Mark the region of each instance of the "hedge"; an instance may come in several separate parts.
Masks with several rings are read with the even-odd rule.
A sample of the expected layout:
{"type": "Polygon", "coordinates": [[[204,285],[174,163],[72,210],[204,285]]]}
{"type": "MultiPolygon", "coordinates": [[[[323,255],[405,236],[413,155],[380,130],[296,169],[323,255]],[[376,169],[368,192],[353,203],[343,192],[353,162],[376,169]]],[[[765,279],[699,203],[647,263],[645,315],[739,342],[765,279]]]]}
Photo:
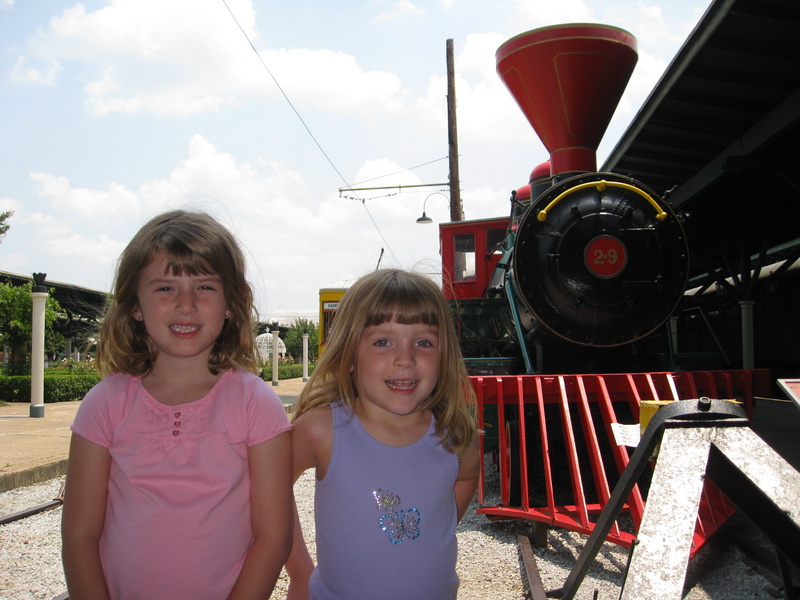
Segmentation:
{"type": "MultiPolygon", "coordinates": [[[[299,378],[303,376],[303,364],[278,364],[278,379],[281,380],[299,378]]],[[[261,378],[268,382],[272,382],[272,368],[270,364],[265,364],[260,371],[261,378]]],[[[316,365],[314,364],[308,364],[308,371],[309,375],[312,373],[316,365]]]]}
{"type": "MultiPolygon", "coordinates": [[[[86,392],[100,381],[100,377],[95,373],[59,373],[44,375],[44,403],[51,403],[78,400],[82,399],[86,392]]],[[[0,400],[8,402],[30,402],[30,390],[31,380],[30,376],[1,376],[0,381],[0,400]]],[[[279,380],[289,379],[302,377],[302,364],[293,364],[289,365],[279,365],[279,380]]],[[[272,374],[271,367],[267,366],[262,369],[261,376],[265,381],[272,381],[272,374]]],[[[315,365],[311,364],[309,368],[309,375],[313,370],[315,365]]]]}
{"type": "MultiPolygon", "coordinates": [[[[82,373],[66,376],[61,374],[57,375],[45,375],[43,379],[43,394],[45,403],[51,403],[78,400],[82,399],[86,392],[100,381],[99,375],[91,373],[82,373]]],[[[2,376],[0,380],[0,400],[8,402],[30,402],[31,376],[2,376]]]]}

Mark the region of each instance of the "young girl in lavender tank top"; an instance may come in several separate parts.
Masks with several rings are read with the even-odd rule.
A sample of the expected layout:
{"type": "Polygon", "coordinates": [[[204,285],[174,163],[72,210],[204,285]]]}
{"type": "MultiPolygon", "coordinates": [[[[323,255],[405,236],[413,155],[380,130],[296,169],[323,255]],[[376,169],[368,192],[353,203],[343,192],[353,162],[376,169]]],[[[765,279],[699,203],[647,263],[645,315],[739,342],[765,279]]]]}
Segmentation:
{"type": "Polygon", "coordinates": [[[62,521],[63,562],[70,599],[101,600],[263,600],[269,597],[291,546],[292,509],[290,424],[279,397],[258,377],[253,330],[253,293],[245,278],[245,259],[233,235],[208,214],[178,210],[153,217],[133,238],[119,260],[113,298],[99,332],[97,359],[105,378],[85,395],[73,425],[62,521]]]}
{"type": "Polygon", "coordinates": [[[468,380],[450,312],[440,289],[425,276],[386,268],[362,277],[347,291],[335,316],[331,335],[319,363],[299,399],[292,437],[295,479],[309,468],[316,468],[315,508],[317,567],[312,564],[296,517],[293,549],[286,566],[291,579],[288,598],[320,600],[410,600],[451,600],[456,598],[459,582],[456,572],[456,526],[475,493],[479,471],[479,442],[473,416],[474,394],[468,380]]]}

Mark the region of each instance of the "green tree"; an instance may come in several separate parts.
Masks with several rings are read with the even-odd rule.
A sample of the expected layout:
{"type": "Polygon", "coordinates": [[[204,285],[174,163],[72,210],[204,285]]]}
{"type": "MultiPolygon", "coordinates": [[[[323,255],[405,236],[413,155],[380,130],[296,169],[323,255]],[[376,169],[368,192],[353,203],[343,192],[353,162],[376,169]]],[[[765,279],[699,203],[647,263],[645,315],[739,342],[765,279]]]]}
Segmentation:
{"type": "MultiPolygon", "coordinates": [[[[9,349],[11,356],[8,362],[8,373],[14,375],[29,374],[32,327],[32,305],[31,292],[33,284],[31,282],[21,286],[15,286],[8,284],[0,283],[0,342],[9,349]]],[[[55,299],[48,297],[45,306],[45,330],[51,329],[53,324],[62,310],[59,304],[55,299]]]]}
{"type": "Polygon", "coordinates": [[[62,333],[53,328],[49,327],[45,331],[45,335],[44,348],[46,357],[50,360],[54,359],[66,348],[67,344],[66,340],[62,333]]]}
{"type": "Polygon", "coordinates": [[[302,337],[304,330],[308,332],[308,351],[309,361],[316,361],[318,352],[318,332],[316,324],[307,319],[299,318],[287,332],[284,338],[284,343],[288,352],[297,362],[302,360],[303,353],[302,337]]]}
{"type": "Polygon", "coordinates": [[[10,226],[8,219],[14,214],[13,211],[7,211],[0,213],[0,242],[6,234],[10,226]]]}

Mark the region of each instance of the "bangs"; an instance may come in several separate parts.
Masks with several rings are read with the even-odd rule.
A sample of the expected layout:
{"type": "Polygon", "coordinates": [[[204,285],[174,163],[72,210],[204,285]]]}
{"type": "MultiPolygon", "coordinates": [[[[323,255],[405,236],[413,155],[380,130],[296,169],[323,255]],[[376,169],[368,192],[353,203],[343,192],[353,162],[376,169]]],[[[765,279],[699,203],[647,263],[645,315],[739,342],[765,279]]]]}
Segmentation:
{"type": "Polygon", "coordinates": [[[185,275],[193,276],[204,275],[217,275],[220,273],[213,268],[206,260],[199,256],[195,255],[179,256],[167,255],[167,269],[174,275],[180,276],[185,275]]]}
{"type": "Polygon", "coordinates": [[[168,270],[176,276],[187,275],[191,276],[220,274],[225,270],[214,264],[220,262],[219,253],[215,253],[211,248],[203,247],[196,243],[190,243],[197,240],[187,240],[176,238],[166,239],[154,249],[153,256],[157,253],[163,253],[167,260],[168,270]]]}
{"type": "Polygon", "coordinates": [[[434,308],[435,304],[431,303],[425,294],[417,294],[399,298],[391,298],[386,301],[373,304],[367,311],[365,326],[376,326],[388,322],[395,322],[402,325],[421,324],[438,327],[440,323],[440,316],[434,308]]]}
{"type": "Polygon", "coordinates": [[[348,297],[352,291],[358,299],[353,307],[366,327],[373,326],[392,321],[402,324],[422,324],[439,327],[446,318],[441,312],[442,299],[440,290],[430,281],[421,277],[415,277],[396,270],[377,271],[374,276],[364,281],[361,287],[357,284],[346,293],[343,300],[343,304],[349,304],[348,297]]]}

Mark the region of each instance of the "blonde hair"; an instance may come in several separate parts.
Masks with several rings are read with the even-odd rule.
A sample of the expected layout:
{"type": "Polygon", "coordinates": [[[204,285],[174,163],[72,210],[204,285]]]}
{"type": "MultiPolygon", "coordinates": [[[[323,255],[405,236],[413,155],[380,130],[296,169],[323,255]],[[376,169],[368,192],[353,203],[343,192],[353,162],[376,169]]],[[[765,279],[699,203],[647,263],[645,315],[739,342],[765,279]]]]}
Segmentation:
{"type": "Polygon", "coordinates": [[[360,278],[345,294],[335,315],[330,336],[320,360],[299,398],[295,418],[312,409],[340,401],[354,410],[357,393],[352,372],[356,365],[356,351],[363,331],[367,327],[393,321],[402,324],[424,324],[437,327],[439,334],[439,376],[432,393],[419,407],[424,410],[431,410],[435,418],[437,432],[448,450],[457,454],[468,446],[476,432],[474,415],[475,393],[469,381],[450,310],[440,289],[428,277],[397,269],[382,269],[360,278]]]}
{"type": "Polygon", "coordinates": [[[154,217],[141,228],[123,251],[117,266],[114,289],[99,331],[97,351],[98,370],[104,375],[113,372],[143,375],[149,373],[157,356],[143,323],[135,319],[132,314],[138,306],[137,289],[141,272],[159,253],[166,256],[169,270],[176,275],[216,274],[221,277],[229,314],[209,356],[208,369],[215,374],[236,366],[255,373],[258,368],[253,328],[255,321],[252,289],[245,278],[245,260],[236,238],[224,227],[206,213],[181,210],[173,210],[154,217]]]}

